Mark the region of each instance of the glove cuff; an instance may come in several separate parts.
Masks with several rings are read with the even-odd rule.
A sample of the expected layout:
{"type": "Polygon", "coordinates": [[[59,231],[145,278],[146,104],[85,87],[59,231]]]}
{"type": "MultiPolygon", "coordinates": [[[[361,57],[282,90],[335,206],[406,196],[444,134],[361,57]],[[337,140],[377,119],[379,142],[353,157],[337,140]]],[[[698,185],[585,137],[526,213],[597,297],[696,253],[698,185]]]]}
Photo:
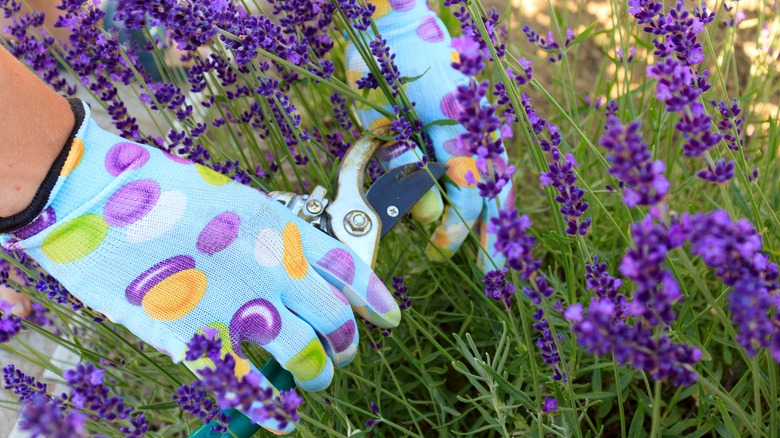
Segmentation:
{"type": "Polygon", "coordinates": [[[35,195],[30,205],[20,213],[7,217],[0,217],[0,234],[2,234],[19,229],[31,224],[42,212],[45,207],[49,202],[56,184],[65,164],[68,160],[76,134],[84,123],[86,116],[84,105],[80,99],[69,99],[68,101],[73,112],[75,120],[74,126],[71,131],[61,151],[56,158],[35,195]]]}

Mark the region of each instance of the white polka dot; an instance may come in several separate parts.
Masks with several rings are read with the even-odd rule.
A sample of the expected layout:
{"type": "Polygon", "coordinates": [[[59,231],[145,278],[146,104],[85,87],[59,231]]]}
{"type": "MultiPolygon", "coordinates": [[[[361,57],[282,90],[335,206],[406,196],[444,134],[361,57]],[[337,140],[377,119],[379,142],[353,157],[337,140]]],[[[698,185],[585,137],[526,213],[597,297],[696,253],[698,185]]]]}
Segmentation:
{"type": "Polygon", "coordinates": [[[462,222],[459,221],[452,224],[446,228],[446,233],[451,241],[461,241],[465,240],[469,233],[468,227],[462,222]]]}
{"type": "Polygon", "coordinates": [[[283,259],[284,244],[281,236],[279,232],[272,228],[265,228],[258,233],[256,237],[255,248],[255,257],[259,264],[265,267],[271,267],[279,265],[283,259]]]}
{"type": "Polygon", "coordinates": [[[182,217],[185,211],[187,203],[187,199],[184,193],[176,191],[162,193],[157,204],[147,216],[127,227],[126,237],[129,242],[134,243],[140,243],[152,240],[162,235],[172,228],[182,217]]]}

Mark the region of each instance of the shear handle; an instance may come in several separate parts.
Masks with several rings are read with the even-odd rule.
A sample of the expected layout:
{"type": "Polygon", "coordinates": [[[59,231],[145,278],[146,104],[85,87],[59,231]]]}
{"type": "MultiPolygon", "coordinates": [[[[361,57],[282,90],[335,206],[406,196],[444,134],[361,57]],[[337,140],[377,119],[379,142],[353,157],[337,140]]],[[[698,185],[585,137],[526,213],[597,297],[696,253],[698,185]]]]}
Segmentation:
{"type": "Polygon", "coordinates": [[[373,267],[377,256],[382,226],[380,218],[376,211],[370,206],[365,196],[365,173],[369,162],[378,148],[387,142],[377,137],[390,132],[385,128],[375,131],[373,135],[364,135],[347,151],[340,164],[336,186],[336,196],[325,211],[329,217],[330,234],[353,250],[364,262],[373,267]]]}

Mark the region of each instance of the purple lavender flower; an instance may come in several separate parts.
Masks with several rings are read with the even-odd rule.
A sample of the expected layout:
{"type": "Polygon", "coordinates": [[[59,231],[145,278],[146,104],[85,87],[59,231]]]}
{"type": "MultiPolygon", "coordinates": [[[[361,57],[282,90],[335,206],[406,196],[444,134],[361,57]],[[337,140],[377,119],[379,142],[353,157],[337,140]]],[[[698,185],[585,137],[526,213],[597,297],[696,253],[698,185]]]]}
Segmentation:
{"type": "Polygon", "coordinates": [[[19,397],[19,401],[24,402],[31,400],[37,396],[44,396],[48,397],[47,392],[47,385],[41,382],[37,382],[33,376],[27,375],[20,370],[16,368],[12,363],[3,368],[4,390],[10,390],[19,397]]]}
{"type": "Polygon", "coordinates": [[[467,130],[458,136],[457,142],[463,145],[473,155],[477,156],[476,163],[479,176],[468,173],[466,177],[468,182],[475,185],[480,191],[480,195],[489,199],[495,198],[507,184],[511,183],[511,177],[515,170],[514,166],[508,165],[503,158],[504,150],[503,139],[511,137],[511,131],[496,114],[497,106],[486,104],[486,97],[489,86],[489,81],[478,82],[472,79],[467,86],[459,86],[455,96],[462,109],[455,119],[467,130]]]}
{"type": "MultiPolygon", "coordinates": [[[[509,67],[506,71],[507,75],[512,79],[513,79],[518,86],[522,86],[526,84],[533,79],[533,68],[531,62],[521,57],[518,58],[518,63],[522,69],[521,74],[515,74],[509,67]]],[[[507,101],[504,103],[499,102],[499,104],[505,104],[509,102],[507,97],[507,101]]]]}
{"type": "Polygon", "coordinates": [[[718,123],[717,128],[721,133],[728,146],[731,150],[737,151],[744,143],[742,136],[743,128],[742,126],[745,120],[745,116],[742,112],[741,108],[738,103],[737,99],[733,99],[731,105],[723,101],[717,103],[713,100],[712,103],[717,109],[721,116],[721,120],[718,123]],[[735,130],[737,135],[734,135],[735,130]]]}
{"type": "Polygon", "coordinates": [[[572,332],[576,334],[577,341],[588,353],[601,356],[611,353],[619,364],[630,364],[634,367],[646,371],[655,379],[672,379],[677,385],[688,386],[697,380],[697,375],[691,368],[701,357],[701,350],[682,344],[673,344],[665,334],[653,336],[653,331],[638,322],[631,324],[622,318],[621,312],[612,300],[605,298],[592,298],[585,315],[581,304],[572,304],[563,313],[564,318],[572,323],[572,332]]]}
{"type": "MultiPolygon", "coordinates": [[[[738,24],[745,19],[744,11],[740,9],[736,12],[734,16],[729,16],[729,20],[722,20],[720,24],[724,27],[733,27],[738,24]]],[[[723,9],[727,12],[729,12],[734,9],[734,6],[729,7],[724,1],[723,5],[723,9]]]]}
{"type": "Polygon", "coordinates": [[[368,2],[360,2],[356,0],[339,0],[337,3],[339,7],[347,18],[355,28],[362,31],[366,31],[372,23],[371,19],[377,7],[372,3],[368,2]]]}
{"type": "Polygon", "coordinates": [[[626,62],[625,63],[629,64],[633,62],[636,51],[636,48],[632,47],[629,50],[628,56],[624,59],[624,55],[622,49],[623,48],[618,48],[616,52],[616,53],[617,58],[620,63],[626,62]]]}
{"type": "Polygon", "coordinates": [[[585,235],[592,221],[591,217],[581,220],[590,204],[583,199],[586,192],[575,184],[577,178],[573,168],[579,165],[571,154],[566,154],[561,162],[561,153],[558,147],[563,141],[558,127],[539,116],[531,105],[532,100],[524,92],[520,98],[530,125],[531,130],[538,140],[540,148],[549,154],[552,160],[548,162],[548,171],[541,174],[539,178],[542,187],[549,185],[555,188],[559,194],[553,199],[562,205],[559,211],[563,214],[567,224],[565,232],[570,235],[585,235]],[[546,127],[548,138],[541,137],[546,127]]]}
{"type": "MultiPolygon", "coordinates": [[[[314,0],[281,1],[273,0],[269,1],[273,6],[273,14],[281,17],[279,22],[285,34],[291,36],[301,35],[308,43],[317,57],[321,58],[331,50],[334,44],[328,33],[328,29],[332,24],[335,7],[332,3],[314,0]]],[[[357,6],[357,3],[351,4],[357,6]]],[[[363,8],[367,10],[368,6],[363,8]]]]}
{"type": "Polygon", "coordinates": [[[402,277],[393,276],[393,295],[402,302],[399,306],[401,310],[408,310],[412,305],[412,300],[407,296],[408,288],[404,283],[404,278],[402,277]]]}
{"type": "Polygon", "coordinates": [[[340,94],[334,92],[329,99],[334,106],[334,115],[339,124],[345,131],[349,131],[353,128],[353,124],[349,117],[348,111],[345,105],[346,100],[339,95],[340,94]]]}
{"type": "Polygon", "coordinates": [[[30,312],[24,319],[29,322],[39,327],[46,327],[50,326],[56,328],[53,320],[49,317],[50,313],[48,309],[39,303],[37,302],[32,302],[30,312]]]}
{"type": "Polygon", "coordinates": [[[732,319],[738,327],[736,340],[753,356],[758,348],[768,348],[775,359],[780,363],[780,344],[777,339],[780,334],[780,319],[774,310],[778,305],[776,294],[778,287],[778,268],[776,264],[769,261],[769,257],[763,250],[761,237],[752,224],[746,220],[732,221],[727,212],[720,210],[707,214],[686,214],[680,218],[680,223],[685,231],[687,240],[691,243],[690,251],[694,254],[699,255],[706,264],[715,269],[717,274],[726,285],[733,289],[729,297],[729,308],[732,314],[732,319]]]}
{"type": "Polygon", "coordinates": [[[709,164],[708,165],[707,169],[701,170],[697,172],[697,177],[716,183],[723,183],[732,179],[735,175],[734,171],[735,165],[735,161],[729,161],[727,162],[725,158],[721,158],[715,161],[714,166],[709,164]]]}
{"type": "Polygon", "coordinates": [[[710,148],[718,144],[723,139],[721,135],[711,131],[712,120],[712,116],[705,113],[704,106],[698,102],[694,102],[688,107],[688,111],[683,112],[681,117],[675,126],[678,131],[682,132],[687,141],[683,144],[684,156],[690,156],[697,157],[701,155],[710,148]]]}
{"type": "MultiPolygon", "coordinates": [[[[374,415],[381,418],[381,414],[377,405],[372,401],[371,400],[370,405],[371,410],[374,414],[374,415]]],[[[381,420],[377,419],[372,419],[374,418],[367,420],[365,424],[367,426],[365,427],[370,427],[376,424],[381,420]]]]}
{"type": "Polygon", "coordinates": [[[623,191],[625,204],[632,208],[638,205],[651,206],[661,202],[668,192],[669,183],[664,174],[665,166],[662,160],[651,161],[651,153],[646,143],[642,140],[639,121],[635,121],[626,126],[622,125],[616,116],[608,116],[605,128],[605,132],[600,141],[600,145],[610,151],[606,158],[611,164],[608,172],[625,184],[623,191]]]}
{"type": "MultiPolygon", "coordinates": [[[[543,308],[541,306],[532,314],[536,322],[532,324],[533,328],[542,335],[536,342],[537,347],[539,347],[541,356],[545,364],[550,365],[553,370],[552,379],[556,381],[566,381],[567,379],[560,369],[560,364],[561,360],[555,340],[549,327],[549,324],[545,316],[543,308]]],[[[564,335],[558,334],[556,339],[562,340],[564,335]]]]}
{"type": "Polygon", "coordinates": [[[545,399],[542,408],[542,412],[544,413],[548,413],[553,412],[558,410],[558,406],[557,404],[558,402],[556,398],[549,397],[545,397],[545,399]]]}
{"type": "Polygon", "coordinates": [[[93,419],[111,422],[126,419],[132,411],[131,407],[125,405],[122,397],[109,395],[109,390],[103,381],[105,371],[96,367],[92,364],[78,364],[75,369],[64,371],[63,377],[71,388],[68,400],[78,409],[88,409],[94,412],[93,419]]]}
{"type": "Polygon", "coordinates": [[[371,72],[367,72],[365,77],[362,77],[356,81],[357,89],[374,89],[378,88],[379,84],[376,79],[371,72]]]}
{"type": "Polygon", "coordinates": [[[541,174],[539,178],[542,187],[549,185],[553,186],[560,193],[553,198],[563,206],[559,209],[567,221],[567,227],[565,232],[570,235],[585,235],[592,219],[588,217],[585,221],[579,222],[579,218],[583,215],[589,206],[588,202],[583,201],[585,191],[575,185],[576,177],[572,168],[579,166],[572,154],[567,153],[562,163],[560,159],[560,153],[555,149],[551,149],[554,162],[548,163],[548,171],[541,174]]]}
{"type": "MultiPolygon", "coordinates": [[[[658,80],[656,97],[666,105],[667,111],[680,113],[680,119],[675,125],[676,129],[682,133],[686,141],[683,146],[685,156],[698,157],[725,138],[729,147],[738,148],[742,140],[736,137],[729,133],[727,137],[712,131],[712,117],[705,113],[703,105],[697,99],[712,86],[707,81],[709,73],[706,69],[700,72],[692,67],[705,61],[702,46],[698,39],[698,34],[702,32],[705,26],[713,22],[716,14],[707,11],[706,6],[690,11],[681,0],[666,14],[662,12],[664,4],[650,0],[629,0],[629,13],[634,16],[639,24],[644,24],[644,31],[657,36],[653,41],[655,48],[654,54],[663,61],[647,67],[647,76],[658,80]]],[[[699,172],[699,176],[710,181],[722,182],[730,178],[723,179],[730,173],[725,164],[718,169],[710,169],[699,172]]],[[[730,118],[735,118],[739,112],[739,106],[732,115],[724,102],[719,109],[724,119],[721,132],[732,130],[730,118]]],[[[742,123],[735,120],[737,127],[742,123]]]]}
{"type": "Polygon", "coordinates": [[[475,76],[485,68],[484,57],[480,45],[474,40],[468,37],[461,37],[453,38],[452,42],[452,46],[457,52],[459,56],[458,62],[453,62],[452,67],[467,76],[475,76]]]}
{"type": "MultiPolygon", "coordinates": [[[[522,31],[525,35],[528,42],[535,45],[540,49],[548,53],[548,62],[555,63],[561,61],[563,52],[561,45],[555,39],[552,32],[550,30],[545,38],[527,25],[522,28],[522,31]]],[[[570,29],[566,29],[566,39],[562,48],[568,48],[575,38],[575,33],[570,29]]]]}
{"type": "Polygon", "coordinates": [[[129,426],[124,426],[120,427],[120,432],[124,433],[127,438],[139,438],[143,436],[147,433],[148,429],[148,425],[145,414],[137,414],[131,421],[129,426]]]}
{"type": "Polygon", "coordinates": [[[588,263],[585,264],[586,272],[586,288],[594,292],[599,298],[611,301],[615,307],[616,317],[624,320],[627,316],[627,299],[624,295],[619,294],[619,290],[622,285],[622,281],[611,276],[608,272],[606,262],[599,262],[598,256],[594,256],[592,264],[588,263]]]}
{"type": "Polygon", "coordinates": [[[656,79],[658,80],[656,97],[666,105],[666,110],[670,112],[678,112],[683,110],[697,101],[702,92],[700,88],[696,86],[696,82],[697,78],[689,67],[685,66],[670,58],[666,58],[663,62],[652,65],[647,67],[647,77],[656,79]]]}
{"type": "Polygon", "coordinates": [[[656,222],[652,215],[647,215],[643,220],[634,224],[631,229],[634,242],[634,247],[628,250],[621,263],[620,268],[621,274],[633,281],[637,286],[632,299],[628,305],[628,311],[631,316],[641,316],[652,326],[671,323],[676,317],[672,309],[673,304],[682,298],[678,283],[671,272],[663,267],[667,253],[673,249],[683,244],[679,229],[674,225],[669,228],[656,222]]]}
{"type": "MultiPolygon", "coordinates": [[[[463,32],[463,36],[471,39],[479,44],[481,53],[493,61],[492,56],[487,45],[470,14],[464,5],[457,11],[452,14],[459,20],[463,32]]],[[[493,6],[488,12],[488,16],[481,16],[482,19],[492,44],[499,58],[504,57],[506,50],[506,44],[500,41],[496,32],[500,15],[493,6]]],[[[461,2],[450,2],[453,5],[461,2]]]]}
{"type": "Polygon", "coordinates": [[[7,342],[20,332],[22,329],[22,319],[17,316],[12,314],[11,311],[12,305],[4,300],[0,300],[0,344],[7,342]]]}
{"type": "Polygon", "coordinates": [[[57,399],[51,399],[39,394],[37,394],[25,403],[20,415],[19,423],[21,430],[27,431],[33,438],[41,437],[52,438],[72,438],[85,436],[84,424],[86,420],[85,416],[78,412],[67,410],[63,404],[57,399]]]}
{"type": "Polygon", "coordinates": [[[492,270],[486,273],[484,277],[481,281],[485,286],[485,296],[492,298],[497,301],[502,301],[505,303],[507,310],[511,308],[511,298],[515,293],[515,286],[511,283],[507,282],[506,275],[509,269],[505,267],[499,270],[492,270]]]}
{"type": "Polygon", "coordinates": [[[376,59],[380,67],[382,76],[393,91],[393,97],[397,97],[398,95],[401,79],[400,73],[394,61],[395,57],[395,54],[391,53],[386,41],[381,36],[377,36],[374,40],[369,43],[371,53],[376,59]]]}
{"type": "Polygon", "coordinates": [[[298,415],[296,411],[302,400],[292,391],[275,398],[271,385],[265,387],[261,384],[265,378],[259,372],[251,371],[241,379],[235,375],[235,360],[230,353],[220,357],[222,339],[215,336],[215,332],[204,329],[205,335],[195,334],[188,345],[196,351],[187,355],[187,360],[194,360],[200,357],[207,357],[214,363],[213,367],[206,367],[198,370],[200,379],[179,388],[173,398],[185,410],[203,418],[205,423],[212,421],[217,415],[217,409],[235,408],[241,411],[256,423],[273,418],[284,428],[288,421],[297,421],[298,415]],[[216,400],[216,404],[205,396],[212,393],[216,400]]]}
{"type": "Polygon", "coordinates": [[[507,260],[507,266],[519,272],[522,279],[527,280],[541,266],[541,261],[533,257],[532,248],[536,241],[533,237],[529,236],[527,232],[532,223],[527,215],[519,216],[516,209],[500,211],[498,217],[492,218],[487,231],[496,235],[495,250],[505,256],[507,260]]]}
{"type": "Polygon", "coordinates": [[[189,361],[193,361],[203,357],[207,357],[212,360],[218,360],[220,356],[222,344],[222,340],[216,337],[216,335],[211,327],[204,327],[202,331],[205,334],[195,334],[187,344],[187,350],[185,354],[185,360],[189,361]]]}

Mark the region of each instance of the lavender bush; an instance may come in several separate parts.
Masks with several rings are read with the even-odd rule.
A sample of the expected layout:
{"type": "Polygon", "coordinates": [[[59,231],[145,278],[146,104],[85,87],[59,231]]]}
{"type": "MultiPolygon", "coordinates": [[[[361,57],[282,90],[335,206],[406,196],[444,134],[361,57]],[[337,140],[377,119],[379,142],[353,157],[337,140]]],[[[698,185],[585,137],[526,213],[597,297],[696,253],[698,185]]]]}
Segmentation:
{"type": "MultiPolygon", "coordinates": [[[[505,255],[508,264],[483,275],[475,266],[476,238],[447,263],[431,263],[424,254],[431,227],[407,219],[383,241],[376,269],[404,308],[403,323],[392,332],[363,324],[359,358],[338,373],[327,392],[270,394],[234,377],[232,357],[220,357],[213,334],[196,335],[191,344],[190,359],[207,358],[218,367],[197,377],[84,305],[22,253],[0,253],[0,282],[30,297],[35,311],[23,321],[0,302],[0,348],[63,376],[70,391],[59,395],[12,364],[3,364],[4,387],[19,401],[21,427],[39,436],[185,436],[206,421],[217,420],[216,432],[229,423],[218,407],[250,407],[252,400],[267,400],[267,407],[250,413],[297,422],[301,436],[341,436],[367,432],[376,436],[776,436],[780,433],[778,366],[780,359],[780,298],[777,261],[780,241],[779,149],[780,7],[777,2],[740,1],[706,2],[644,0],[548,3],[549,29],[529,22],[524,1],[490,8],[477,0],[433,2],[455,39],[453,67],[474,78],[456,93],[463,112],[454,120],[466,128],[460,139],[479,158],[480,193],[490,201],[512,180],[519,203],[485,225],[499,236],[490,253],[505,255]],[[37,332],[79,355],[81,364],[63,370],[24,341],[23,331],[37,332]],[[511,161],[503,169],[484,164],[507,149],[511,161]],[[602,19],[589,23],[590,7],[603,8],[602,19]]],[[[353,106],[377,107],[368,96],[376,92],[394,100],[395,112],[383,111],[398,142],[417,144],[430,153],[430,144],[403,84],[416,80],[394,64],[394,48],[371,32],[376,5],[356,0],[270,0],[266,4],[228,0],[129,0],[112,3],[107,17],[103,1],[63,0],[55,26],[69,30],[68,40],[57,40],[44,29],[44,16],[19,0],[0,0],[8,25],[0,42],[62,95],[81,94],[105,109],[117,133],[211,167],[241,183],[264,189],[306,192],[317,184],[332,188],[339,159],[363,132],[353,106]],[[356,43],[371,71],[350,88],[344,62],[345,37],[356,43]]],[[[269,355],[251,347],[246,353],[259,366],[269,355]]],[[[383,170],[374,162],[368,172],[373,179],[383,170]]]]}

